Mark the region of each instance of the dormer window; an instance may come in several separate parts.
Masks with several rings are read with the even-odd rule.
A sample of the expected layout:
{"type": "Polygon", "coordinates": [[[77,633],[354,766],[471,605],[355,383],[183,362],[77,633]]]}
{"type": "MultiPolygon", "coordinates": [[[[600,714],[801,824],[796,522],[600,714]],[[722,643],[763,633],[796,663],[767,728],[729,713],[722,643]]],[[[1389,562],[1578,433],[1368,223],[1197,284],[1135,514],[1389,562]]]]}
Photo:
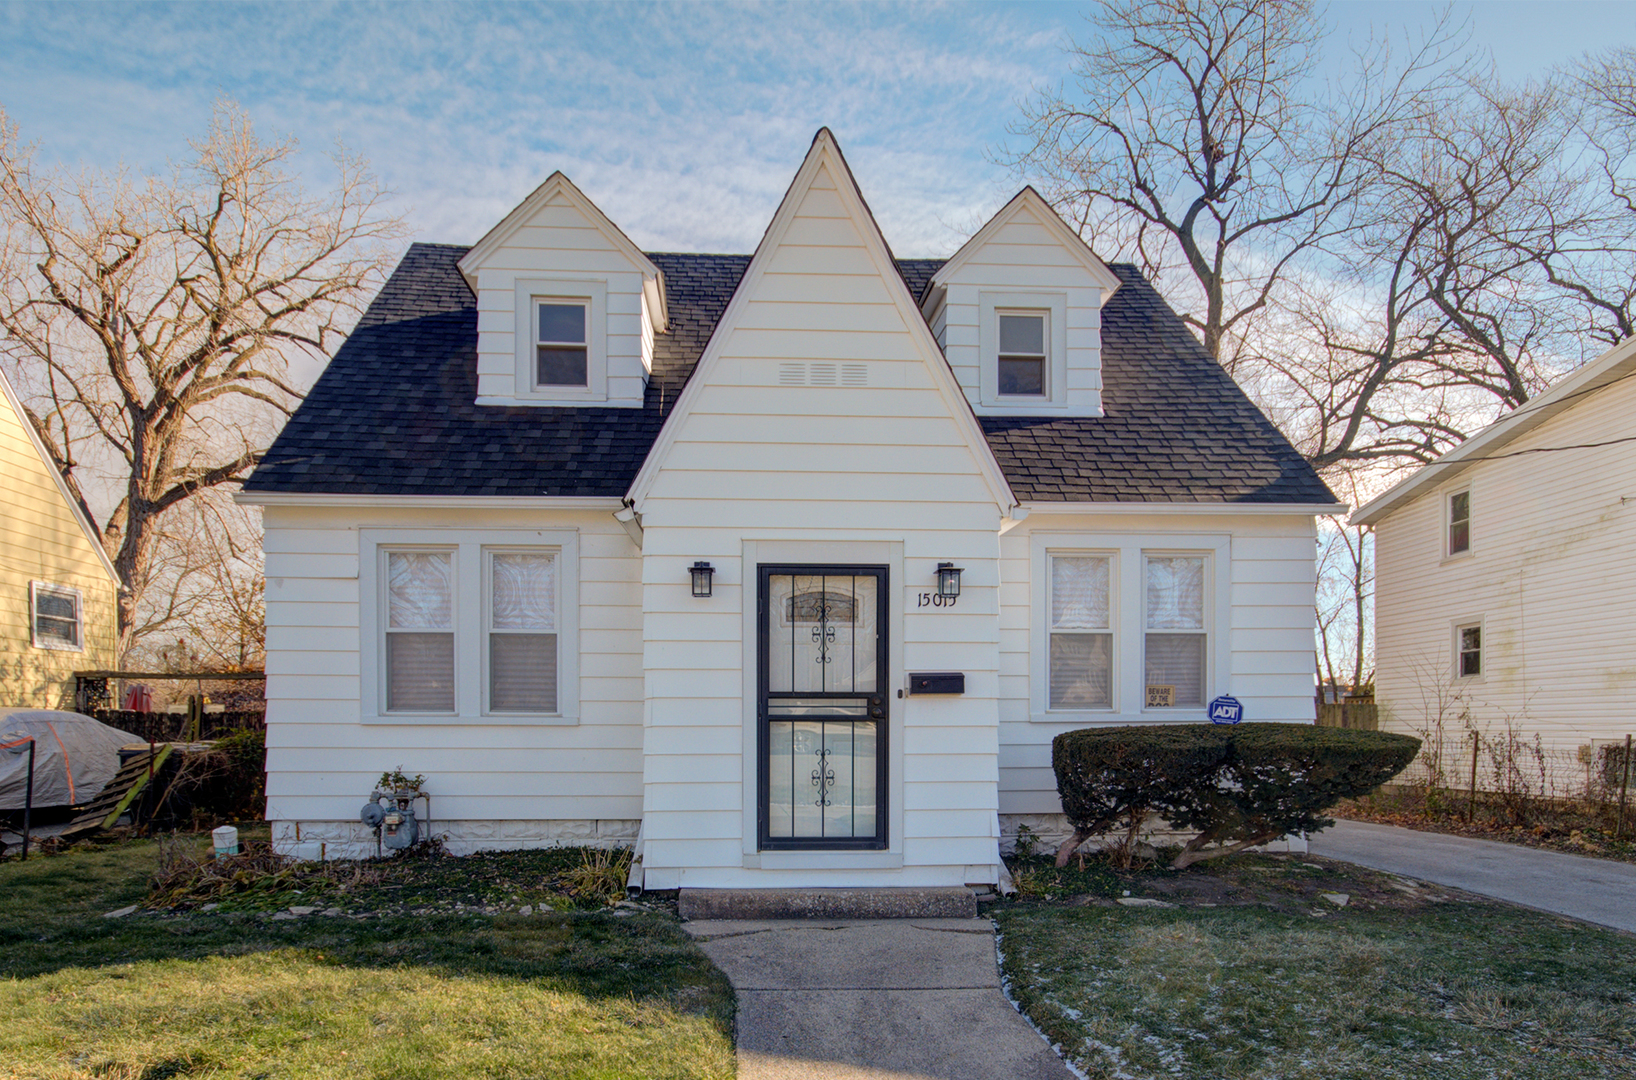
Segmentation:
{"type": "Polygon", "coordinates": [[[998,311],[999,344],[997,360],[997,390],[1003,396],[1048,397],[1048,360],[1049,312],[998,311]]]}
{"type": "Polygon", "coordinates": [[[586,387],[588,383],[587,314],[588,302],[581,300],[552,298],[535,300],[535,387],[586,387]]]}
{"type": "Polygon", "coordinates": [[[986,406],[1023,413],[1063,410],[1068,407],[1066,349],[1068,310],[1066,293],[982,291],[979,296],[978,327],[981,403],[986,406]]]}
{"type": "MultiPolygon", "coordinates": [[[[506,404],[578,405],[602,403],[608,400],[608,283],[600,279],[561,278],[518,279],[515,283],[515,397],[506,404]]],[[[502,404],[479,397],[479,404],[502,404]]]]}

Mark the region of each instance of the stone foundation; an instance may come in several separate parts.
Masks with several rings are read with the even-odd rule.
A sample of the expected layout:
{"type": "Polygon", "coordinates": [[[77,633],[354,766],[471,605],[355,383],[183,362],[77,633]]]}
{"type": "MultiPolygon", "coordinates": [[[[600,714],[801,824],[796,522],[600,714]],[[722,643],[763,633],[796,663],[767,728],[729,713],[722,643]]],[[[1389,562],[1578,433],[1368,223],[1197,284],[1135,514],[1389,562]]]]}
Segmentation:
{"type": "MultiPolygon", "coordinates": [[[[574,846],[605,848],[632,848],[641,824],[639,820],[609,819],[502,820],[431,820],[429,834],[441,840],[449,854],[464,855],[487,850],[509,850],[574,846]]],[[[276,821],[272,823],[272,844],[277,853],[304,860],[369,858],[377,855],[375,832],[358,821],[276,821]]]]}
{"type": "MultiPolygon", "coordinates": [[[[1054,852],[1073,832],[1063,813],[1053,814],[999,814],[1002,853],[1009,856],[1015,853],[1020,828],[1026,825],[1036,852],[1054,852]]],[[[1156,847],[1184,844],[1196,834],[1189,831],[1175,830],[1158,817],[1151,817],[1139,836],[1141,840],[1156,847]]],[[[1291,836],[1254,850],[1274,852],[1306,852],[1308,848],[1305,836],[1291,836]]],[[[1097,837],[1086,841],[1083,850],[1095,850],[1101,845],[1097,837]]]]}

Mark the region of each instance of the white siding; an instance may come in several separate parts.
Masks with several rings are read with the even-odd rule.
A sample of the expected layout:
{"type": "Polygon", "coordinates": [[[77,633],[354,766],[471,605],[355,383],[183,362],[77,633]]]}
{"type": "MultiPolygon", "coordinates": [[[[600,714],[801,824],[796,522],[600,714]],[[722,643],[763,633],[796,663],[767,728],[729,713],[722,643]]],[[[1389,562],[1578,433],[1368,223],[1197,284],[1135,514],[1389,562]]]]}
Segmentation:
{"type": "Polygon", "coordinates": [[[511,829],[503,836],[494,823],[632,821],[641,817],[641,561],[626,534],[607,512],[269,508],[265,510],[268,616],[268,818],[282,825],[275,836],[293,840],[295,824],[304,825],[304,837],[358,838],[350,824],[381,773],[397,767],[427,775],[434,830],[448,829],[464,845],[491,838],[494,844],[544,839],[540,830],[511,829]],[[577,529],[579,552],[580,717],[577,724],[362,723],[360,713],[360,650],[377,646],[360,640],[359,529],[455,529],[577,529]]]}
{"type": "MultiPolygon", "coordinates": [[[[605,328],[607,395],[606,405],[640,407],[652,361],[652,328],[643,289],[643,272],[560,191],[486,258],[478,271],[477,304],[479,312],[478,391],[479,398],[517,399],[519,388],[516,384],[518,315],[516,281],[540,278],[596,280],[607,284],[607,307],[605,328]]],[[[572,284],[564,286],[565,295],[572,295],[572,284]]]]}
{"type": "MultiPolygon", "coordinates": [[[[1205,538],[1226,536],[1228,556],[1215,572],[1227,575],[1228,611],[1214,622],[1225,625],[1229,640],[1213,642],[1212,649],[1224,648],[1205,698],[1229,693],[1243,703],[1246,720],[1312,723],[1314,716],[1314,642],[1315,532],[1311,514],[1167,514],[1158,508],[1152,515],[1037,512],[1001,538],[1000,701],[1000,810],[1003,815],[1036,815],[1061,813],[1051,758],[1051,740],[1062,732],[1088,726],[1170,721],[1202,722],[1204,712],[1143,713],[1140,701],[1121,700],[1122,712],[1078,713],[1067,716],[1032,709],[1029,690],[1034,657],[1046,651],[1046,612],[1033,609],[1036,548],[1084,546],[1065,538],[1097,537],[1096,546],[1111,546],[1127,536],[1144,538],[1140,546],[1168,550],[1201,550],[1205,538]]],[[[1142,626],[1115,625],[1122,649],[1140,655],[1142,626]]]]}
{"type": "Polygon", "coordinates": [[[948,278],[942,309],[932,313],[938,341],[973,407],[979,414],[1012,415],[1036,411],[1057,415],[1096,416],[1101,414],[1100,324],[1101,286],[1084,264],[1024,205],[982,246],[971,252],[948,278]],[[1052,327],[1052,333],[1065,333],[1067,386],[1061,402],[1031,410],[1011,403],[988,407],[982,403],[982,364],[995,364],[994,356],[983,358],[980,346],[980,316],[984,292],[1058,293],[1065,299],[1066,327],[1052,327]]]}
{"type": "Polygon", "coordinates": [[[787,233],[762,255],[766,276],[750,280],[718,361],[704,378],[645,499],[643,596],[647,695],[645,863],[649,886],[945,885],[992,879],[996,852],[997,506],[974,453],[934,381],[918,313],[895,303],[856,219],[849,215],[826,165],[803,194],[787,233]],[[756,853],[753,692],[756,563],[825,561],[891,564],[892,679],[889,683],[891,800],[889,853],[756,853]],[[905,670],[964,670],[968,689],[962,698],[898,698],[905,670]],[[865,385],[779,385],[783,368],[849,361],[866,365],[865,385]],[[956,608],[916,610],[916,595],[934,588],[936,562],[950,560],[965,567],[963,594],[956,608]],[[717,567],[713,598],[691,597],[685,568],[700,558],[717,567]]]}
{"type": "MultiPolygon", "coordinates": [[[[1594,740],[1621,739],[1636,728],[1630,704],[1636,697],[1636,562],[1629,556],[1636,543],[1636,446],[1627,443],[1591,449],[1536,453],[1478,462],[1378,523],[1376,531],[1377,698],[1389,708],[1393,728],[1412,732],[1436,712],[1439,695],[1449,703],[1451,736],[1460,723],[1451,717],[1468,708],[1477,726],[1497,735],[1509,716],[1529,741],[1537,731],[1547,749],[1569,753],[1594,740]],[[1444,558],[1444,503],[1449,493],[1469,487],[1471,494],[1471,551],[1462,557],[1444,558]],[[1483,624],[1483,673],[1479,679],[1454,679],[1454,626],[1479,621],[1483,624]]],[[[1496,453],[1606,441],[1635,435],[1636,388],[1628,378],[1585,398],[1496,453]]]]}

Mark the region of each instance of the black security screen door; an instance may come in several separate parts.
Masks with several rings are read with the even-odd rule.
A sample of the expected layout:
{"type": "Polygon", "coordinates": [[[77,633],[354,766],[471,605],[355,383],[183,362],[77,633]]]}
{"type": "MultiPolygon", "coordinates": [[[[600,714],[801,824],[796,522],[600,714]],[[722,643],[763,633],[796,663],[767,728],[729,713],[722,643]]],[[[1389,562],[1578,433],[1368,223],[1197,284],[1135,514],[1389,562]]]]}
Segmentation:
{"type": "Polygon", "coordinates": [[[758,613],[759,845],[761,849],[882,849],[886,847],[887,623],[887,571],[883,566],[759,566],[758,613]]]}

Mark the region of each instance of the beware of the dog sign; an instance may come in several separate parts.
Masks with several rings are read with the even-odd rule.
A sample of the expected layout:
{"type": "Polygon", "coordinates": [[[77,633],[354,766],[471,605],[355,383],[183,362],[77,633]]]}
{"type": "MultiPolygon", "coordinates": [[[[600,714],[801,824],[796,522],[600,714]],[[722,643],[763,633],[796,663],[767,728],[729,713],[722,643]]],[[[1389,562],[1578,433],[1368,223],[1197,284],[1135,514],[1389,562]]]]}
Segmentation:
{"type": "Polygon", "coordinates": [[[1241,703],[1231,696],[1223,695],[1212,700],[1209,706],[1209,717],[1212,722],[1218,724],[1238,724],[1242,719],[1243,712],[1241,703]]]}

